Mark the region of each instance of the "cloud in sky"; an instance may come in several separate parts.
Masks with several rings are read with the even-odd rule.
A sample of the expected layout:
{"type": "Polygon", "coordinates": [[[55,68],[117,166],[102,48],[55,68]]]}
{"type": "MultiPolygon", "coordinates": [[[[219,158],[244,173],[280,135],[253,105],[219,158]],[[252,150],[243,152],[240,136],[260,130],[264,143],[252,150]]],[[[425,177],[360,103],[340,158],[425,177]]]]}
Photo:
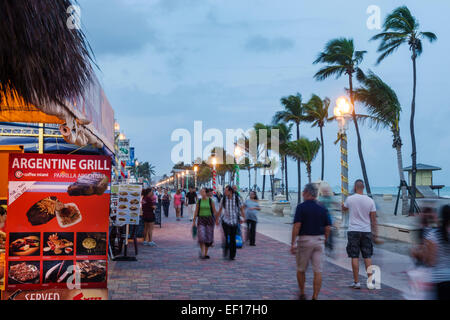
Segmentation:
{"type": "MultiPolygon", "coordinates": [[[[320,2],[291,0],[273,1],[251,0],[246,1],[180,0],[79,0],[82,8],[82,21],[101,68],[100,79],[121,126],[135,147],[139,159],[153,163],[159,175],[169,172],[173,165],[170,161],[170,152],[174,144],[170,140],[171,131],[179,127],[192,130],[193,120],[204,120],[204,128],[240,128],[247,129],[257,122],[270,123],[274,113],[280,109],[280,97],[301,92],[305,100],[314,93],[332,100],[345,93],[348,82],[345,78],[315,82],[312,75],[321,67],[311,63],[328,40],[338,37],[352,37],[358,50],[368,50],[361,68],[365,71],[371,69],[396,90],[403,109],[400,126],[403,142],[404,166],[410,165],[411,144],[409,133],[409,121],[412,85],[412,71],[410,54],[405,46],[378,66],[375,65],[377,43],[367,41],[379,30],[370,30],[366,28],[367,7],[373,4],[372,0],[331,1],[325,6],[320,2]]],[[[447,73],[450,67],[446,54],[450,49],[450,31],[445,22],[445,17],[438,19],[435,12],[450,12],[450,1],[435,2],[430,10],[430,4],[422,1],[410,1],[407,5],[417,17],[423,28],[438,33],[438,42],[431,44],[425,43],[423,55],[418,59],[418,82],[416,124],[416,133],[418,148],[418,162],[441,166],[443,170],[435,174],[435,184],[450,184],[450,147],[447,121],[450,117],[450,107],[445,95],[450,85],[447,73]]],[[[375,131],[362,125],[363,148],[370,181],[375,186],[397,185],[398,181],[395,154],[390,133],[386,130],[375,131]]],[[[339,185],[339,149],[334,143],[338,125],[329,122],[325,128],[326,178],[333,185],[339,185]]],[[[350,124],[348,133],[349,147],[350,180],[361,177],[354,127],[350,124]]],[[[382,17],[404,2],[399,0],[380,3],[382,17]]],[[[318,130],[303,123],[300,133],[311,139],[318,137],[318,130]]],[[[295,186],[295,164],[289,160],[290,185],[295,186]]],[[[320,157],[313,164],[313,180],[320,174],[320,157]]],[[[356,110],[364,112],[360,105],[356,110]]]]}
{"type": "Polygon", "coordinates": [[[270,38],[260,35],[255,35],[257,36],[252,36],[248,38],[245,44],[246,50],[260,53],[269,52],[279,52],[289,50],[293,48],[295,43],[293,40],[285,37],[280,37],[270,38]]]}

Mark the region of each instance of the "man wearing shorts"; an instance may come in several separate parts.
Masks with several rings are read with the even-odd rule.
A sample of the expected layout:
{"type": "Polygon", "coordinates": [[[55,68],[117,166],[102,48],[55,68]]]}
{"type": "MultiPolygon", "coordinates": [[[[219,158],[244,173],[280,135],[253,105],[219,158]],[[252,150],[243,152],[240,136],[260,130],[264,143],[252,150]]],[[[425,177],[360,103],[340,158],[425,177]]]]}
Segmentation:
{"type": "Polygon", "coordinates": [[[296,209],[292,234],[291,253],[296,254],[297,266],[297,278],[300,291],[300,300],[306,300],[305,291],[305,273],[309,263],[311,261],[314,274],[313,287],[313,294],[312,299],[316,300],[320,291],[322,280],[322,269],[324,248],[325,242],[329,235],[330,231],[331,223],[327,209],[316,202],[318,191],[315,185],[310,183],[305,186],[302,194],[304,202],[298,205],[296,209]]]}
{"type": "MultiPolygon", "coordinates": [[[[377,234],[376,211],[375,202],[369,197],[363,194],[364,190],[364,182],[359,179],[355,181],[354,190],[355,193],[346,199],[342,207],[342,211],[349,211],[349,226],[347,234],[348,241],[346,249],[348,256],[352,261],[352,267],[354,280],[352,285],[349,287],[356,289],[360,289],[361,287],[359,280],[359,261],[360,251],[367,271],[369,266],[371,266],[371,258],[373,254],[372,231],[375,242],[377,234]]],[[[368,273],[368,277],[370,277],[371,273],[368,273]]]]}
{"type": "Polygon", "coordinates": [[[193,187],[189,187],[189,191],[186,195],[186,200],[187,198],[186,205],[188,210],[189,216],[189,220],[192,221],[194,216],[194,212],[196,207],[196,204],[198,199],[197,194],[194,188],[193,187]]]}

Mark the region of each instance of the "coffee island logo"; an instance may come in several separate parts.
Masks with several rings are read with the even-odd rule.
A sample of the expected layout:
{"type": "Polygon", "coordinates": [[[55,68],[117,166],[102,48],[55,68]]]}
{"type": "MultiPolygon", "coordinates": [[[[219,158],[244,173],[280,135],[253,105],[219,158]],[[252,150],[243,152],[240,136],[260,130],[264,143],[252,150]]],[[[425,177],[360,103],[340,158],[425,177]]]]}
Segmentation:
{"type": "Polygon", "coordinates": [[[14,175],[17,179],[21,179],[23,176],[24,175],[22,171],[20,170],[16,170],[14,174],[14,175]]]}

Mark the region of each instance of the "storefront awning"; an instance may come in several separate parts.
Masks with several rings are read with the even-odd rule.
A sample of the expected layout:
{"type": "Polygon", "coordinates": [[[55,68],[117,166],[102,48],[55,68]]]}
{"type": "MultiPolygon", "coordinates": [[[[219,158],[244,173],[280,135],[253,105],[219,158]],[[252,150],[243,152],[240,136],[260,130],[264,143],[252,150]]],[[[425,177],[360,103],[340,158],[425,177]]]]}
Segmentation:
{"type": "Polygon", "coordinates": [[[89,145],[102,149],[105,145],[109,150],[114,150],[114,112],[105,95],[97,79],[94,76],[93,79],[86,87],[84,94],[69,101],[65,101],[66,106],[60,105],[53,105],[37,106],[25,103],[24,100],[13,91],[8,91],[7,97],[1,93],[0,106],[0,122],[48,123],[61,125],[61,132],[67,142],[82,147],[89,145]]]}

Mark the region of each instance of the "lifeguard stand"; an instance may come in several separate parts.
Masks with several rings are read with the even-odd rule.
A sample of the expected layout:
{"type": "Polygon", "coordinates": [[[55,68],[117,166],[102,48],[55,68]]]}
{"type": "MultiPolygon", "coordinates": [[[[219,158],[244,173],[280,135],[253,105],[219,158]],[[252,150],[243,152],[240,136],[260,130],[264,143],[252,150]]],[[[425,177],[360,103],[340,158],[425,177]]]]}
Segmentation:
{"type": "MultiPolygon", "coordinates": [[[[440,167],[418,163],[417,165],[416,182],[416,198],[435,198],[439,197],[439,190],[445,186],[443,185],[433,185],[433,171],[442,170],[440,167]],[[435,194],[433,190],[438,190],[438,195],[435,194]]],[[[411,187],[412,175],[412,165],[403,169],[404,171],[408,172],[408,178],[409,184],[411,187]]]]}

